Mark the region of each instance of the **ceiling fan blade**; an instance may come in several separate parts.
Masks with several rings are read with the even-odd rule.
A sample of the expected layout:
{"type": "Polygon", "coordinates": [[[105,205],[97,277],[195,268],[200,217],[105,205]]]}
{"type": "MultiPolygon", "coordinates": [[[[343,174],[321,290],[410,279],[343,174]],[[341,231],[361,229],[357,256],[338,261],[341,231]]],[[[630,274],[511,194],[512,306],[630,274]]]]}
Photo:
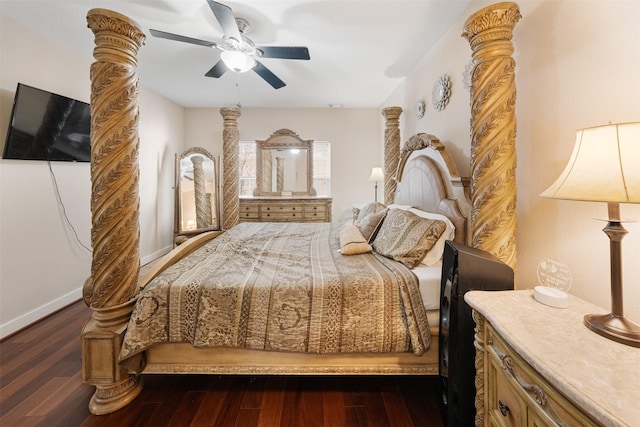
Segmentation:
{"type": "Polygon", "coordinates": [[[151,35],[161,38],[193,44],[208,47],[216,47],[217,45],[216,43],[184,36],[153,29],[149,29],[151,35]]]}
{"type": "Polygon", "coordinates": [[[222,60],[219,60],[205,75],[205,76],[214,78],[218,78],[222,76],[228,69],[226,65],[224,64],[222,60]]]}
{"type": "Polygon", "coordinates": [[[289,46],[257,46],[256,48],[263,54],[259,55],[264,58],[298,59],[301,60],[309,60],[310,58],[309,52],[307,47],[289,46]]]}
{"type": "Polygon", "coordinates": [[[242,40],[232,9],[225,5],[212,0],[207,0],[209,5],[220,25],[226,37],[234,38],[238,41],[242,40]]]}
{"type": "Polygon", "coordinates": [[[268,83],[275,89],[279,89],[287,85],[280,79],[277,76],[261,63],[258,61],[256,61],[256,65],[254,66],[253,70],[268,83]]]}

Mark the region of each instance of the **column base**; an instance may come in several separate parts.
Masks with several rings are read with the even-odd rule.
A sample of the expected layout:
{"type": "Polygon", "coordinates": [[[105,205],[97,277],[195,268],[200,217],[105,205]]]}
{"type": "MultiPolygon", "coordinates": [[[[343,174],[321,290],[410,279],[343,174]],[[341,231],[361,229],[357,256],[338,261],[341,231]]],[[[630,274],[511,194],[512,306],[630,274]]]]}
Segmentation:
{"type": "Polygon", "coordinates": [[[97,385],[96,390],[89,403],[89,410],[92,415],[105,415],[116,411],[126,406],[138,396],[142,390],[143,386],[143,381],[141,376],[132,376],[119,383],[107,386],[103,385],[97,385]]]}

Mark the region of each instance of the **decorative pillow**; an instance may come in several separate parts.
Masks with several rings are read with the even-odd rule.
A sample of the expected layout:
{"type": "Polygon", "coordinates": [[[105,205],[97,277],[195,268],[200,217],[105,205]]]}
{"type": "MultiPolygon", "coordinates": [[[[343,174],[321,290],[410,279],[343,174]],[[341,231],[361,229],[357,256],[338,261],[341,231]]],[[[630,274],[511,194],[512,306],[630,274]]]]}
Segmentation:
{"type": "Polygon", "coordinates": [[[446,228],[431,250],[429,251],[420,263],[429,266],[435,265],[441,261],[444,252],[445,240],[454,240],[455,236],[455,227],[448,217],[441,214],[423,211],[416,208],[411,208],[409,211],[423,218],[430,219],[436,219],[445,222],[446,228]]]}
{"type": "Polygon", "coordinates": [[[355,224],[350,224],[342,227],[339,233],[339,239],[341,248],[340,251],[342,255],[351,255],[372,252],[372,247],[367,242],[360,232],[358,228],[355,224]]]}
{"type": "Polygon", "coordinates": [[[386,208],[387,207],[383,204],[379,202],[370,202],[363,206],[360,210],[358,214],[357,221],[359,221],[367,215],[371,214],[376,213],[386,208]]]}
{"type": "Polygon", "coordinates": [[[377,233],[383,222],[385,216],[388,210],[386,208],[376,213],[370,214],[365,216],[356,223],[363,237],[370,243],[374,240],[377,233]]]}
{"type": "Polygon", "coordinates": [[[391,209],[387,214],[383,223],[372,245],[374,250],[381,255],[399,261],[409,268],[416,267],[446,229],[446,225],[444,221],[422,218],[409,211],[397,209],[391,209]]]}

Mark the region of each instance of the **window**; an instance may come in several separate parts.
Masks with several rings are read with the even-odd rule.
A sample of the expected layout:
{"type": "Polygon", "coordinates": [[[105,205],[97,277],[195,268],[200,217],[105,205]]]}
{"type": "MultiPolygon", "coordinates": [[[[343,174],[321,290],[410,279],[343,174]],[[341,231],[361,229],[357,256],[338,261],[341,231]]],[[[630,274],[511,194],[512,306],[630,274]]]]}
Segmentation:
{"type": "Polygon", "coordinates": [[[325,141],[314,141],[313,150],[313,181],[312,185],[315,189],[318,196],[330,196],[331,182],[331,156],[330,143],[325,141]]]}
{"type": "Polygon", "coordinates": [[[256,185],[256,144],[252,141],[239,141],[239,196],[252,196],[256,185]]]}
{"type": "MultiPolygon", "coordinates": [[[[331,187],[331,156],[330,143],[325,141],[314,141],[313,150],[313,178],[312,187],[315,188],[317,196],[329,196],[331,187]]],[[[239,184],[240,188],[239,193],[240,196],[252,196],[256,185],[257,174],[256,167],[256,145],[254,141],[239,141],[239,184]]]]}

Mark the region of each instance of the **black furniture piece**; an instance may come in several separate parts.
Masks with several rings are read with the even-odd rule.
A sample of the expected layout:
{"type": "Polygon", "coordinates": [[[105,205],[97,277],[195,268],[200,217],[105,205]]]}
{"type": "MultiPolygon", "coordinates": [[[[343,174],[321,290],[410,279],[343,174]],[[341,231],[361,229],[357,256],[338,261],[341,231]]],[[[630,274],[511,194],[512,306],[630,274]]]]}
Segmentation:
{"type": "Polygon", "coordinates": [[[472,318],[471,309],[464,300],[464,294],[471,290],[512,290],[514,286],[514,272],[510,267],[494,256],[484,251],[447,240],[444,251],[441,280],[440,307],[439,358],[441,404],[445,424],[449,426],[473,427],[475,416],[475,375],[474,322],[472,318]]]}

